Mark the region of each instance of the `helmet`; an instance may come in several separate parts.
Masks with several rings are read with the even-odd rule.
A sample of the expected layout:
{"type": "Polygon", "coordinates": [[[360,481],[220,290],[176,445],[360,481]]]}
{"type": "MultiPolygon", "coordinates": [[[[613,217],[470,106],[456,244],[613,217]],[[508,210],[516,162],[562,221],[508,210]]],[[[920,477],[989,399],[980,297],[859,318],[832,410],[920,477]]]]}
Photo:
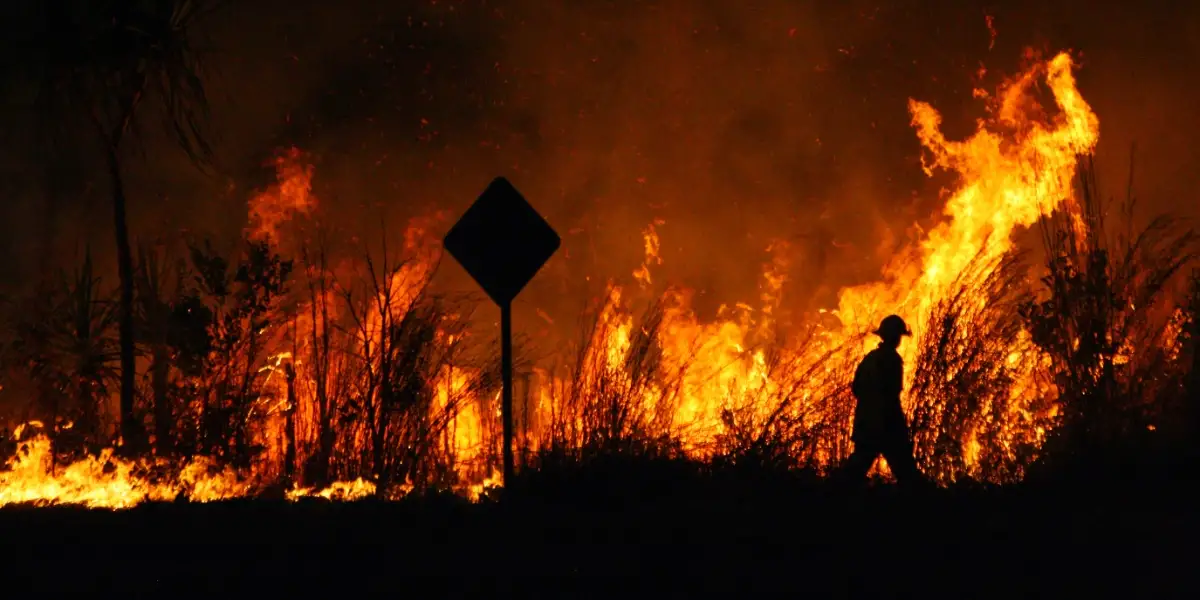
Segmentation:
{"type": "Polygon", "coordinates": [[[889,315],[883,319],[875,332],[875,334],[885,338],[890,337],[911,336],[911,332],[903,319],[897,315],[889,315]]]}

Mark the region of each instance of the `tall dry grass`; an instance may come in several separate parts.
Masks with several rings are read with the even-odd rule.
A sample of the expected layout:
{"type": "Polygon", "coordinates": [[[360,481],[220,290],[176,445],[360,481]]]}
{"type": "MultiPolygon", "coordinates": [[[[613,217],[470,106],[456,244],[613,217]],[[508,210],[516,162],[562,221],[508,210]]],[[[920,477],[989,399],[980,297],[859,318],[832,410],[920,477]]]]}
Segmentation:
{"type": "MultiPolygon", "coordinates": [[[[479,298],[434,294],[428,285],[437,267],[407,247],[334,258],[318,240],[288,259],[266,244],[247,242],[228,256],[204,244],[192,244],[183,262],[143,251],[137,275],[146,385],[139,402],[139,418],[154,424],[160,454],[205,455],[246,468],[267,479],[310,486],[359,477],[374,480],[381,495],[396,489],[452,487],[487,477],[499,467],[499,417],[494,400],[500,384],[496,340],[468,327],[479,298]]],[[[1199,431],[1200,283],[1185,277],[1196,256],[1198,239],[1186,223],[1162,215],[1137,228],[1131,193],[1113,221],[1088,162],[1079,174],[1077,198],[1043,222],[1044,276],[1031,281],[1025,255],[1012,252],[992,261],[978,256],[925,316],[912,371],[911,424],[919,462],[938,481],[1017,481],[1043,458],[1043,464],[1171,439],[1192,447],[1199,431]]],[[[578,339],[541,377],[539,393],[517,398],[518,438],[527,469],[579,465],[614,456],[635,460],[705,458],[711,467],[779,471],[824,471],[848,457],[853,400],[847,389],[863,340],[853,335],[832,349],[802,326],[755,333],[733,362],[756,353],[753,377],[712,395],[717,419],[698,424],[681,418],[689,386],[712,380],[722,365],[699,364],[703,348],[680,348],[668,322],[679,298],[668,290],[628,317],[611,293],[584,313],[578,339]]],[[[112,442],[113,429],[100,402],[114,384],[115,345],[110,297],[87,261],[79,271],[12,313],[21,317],[3,359],[36,384],[35,413],[86,424],[74,430],[97,446],[112,442]]],[[[519,375],[537,363],[517,344],[519,375]]]]}
{"type": "Polygon", "coordinates": [[[1155,434],[1167,413],[1167,402],[1188,369],[1179,363],[1177,325],[1184,273],[1197,257],[1197,235],[1186,222],[1169,215],[1157,215],[1138,228],[1131,182],[1123,202],[1116,206],[1121,221],[1114,223],[1107,218],[1115,202],[1103,200],[1091,160],[1086,160],[1078,172],[1076,201],[1043,221],[1042,236],[1047,258],[1040,297],[1025,306],[1024,313],[1034,342],[1049,360],[1048,372],[1061,410],[1047,450],[1063,459],[1108,455],[1143,443],[1155,434]]]}
{"type": "Polygon", "coordinates": [[[1027,341],[1018,309],[1032,297],[1026,282],[1027,269],[1020,254],[1012,252],[993,260],[978,255],[957,278],[947,296],[935,302],[925,320],[926,326],[920,337],[910,397],[915,398],[911,424],[916,455],[926,474],[939,481],[950,482],[965,478],[1002,482],[1016,481],[1036,456],[1037,442],[1020,434],[1050,424],[1045,421],[1048,398],[1039,398],[1029,405],[1024,402],[1031,390],[1022,388],[1038,355],[1027,341]]]}

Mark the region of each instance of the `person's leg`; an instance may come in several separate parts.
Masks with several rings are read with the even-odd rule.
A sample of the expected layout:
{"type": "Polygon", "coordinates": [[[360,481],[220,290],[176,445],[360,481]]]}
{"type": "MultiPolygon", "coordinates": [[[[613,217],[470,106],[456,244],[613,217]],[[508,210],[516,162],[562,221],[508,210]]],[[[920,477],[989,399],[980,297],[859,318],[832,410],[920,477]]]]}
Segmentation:
{"type": "Polygon", "coordinates": [[[884,446],[882,453],[898,483],[902,485],[921,484],[925,482],[925,478],[916,464],[912,444],[906,437],[897,437],[884,446]]]}
{"type": "Polygon", "coordinates": [[[874,444],[855,442],[853,452],[841,468],[839,475],[841,479],[848,482],[859,483],[864,481],[868,472],[879,454],[879,448],[874,444]]]}

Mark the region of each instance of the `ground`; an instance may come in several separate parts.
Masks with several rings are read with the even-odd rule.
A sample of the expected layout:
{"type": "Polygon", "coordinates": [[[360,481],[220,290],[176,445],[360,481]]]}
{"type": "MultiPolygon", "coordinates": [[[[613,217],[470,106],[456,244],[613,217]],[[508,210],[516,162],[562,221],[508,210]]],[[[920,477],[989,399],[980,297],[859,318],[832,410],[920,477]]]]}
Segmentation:
{"type": "Polygon", "coordinates": [[[446,496],[387,503],[368,501],[346,504],[252,500],[210,504],[150,504],[126,511],[15,507],[0,510],[0,539],[6,547],[6,587],[14,593],[25,584],[50,598],[71,590],[174,595],[191,591],[236,597],[329,589],[458,596],[462,591],[505,590],[509,584],[533,591],[595,591],[550,576],[648,576],[637,588],[621,585],[616,594],[639,597],[728,595],[772,597],[784,590],[836,597],[920,594],[924,597],[1021,597],[1129,590],[1140,596],[1193,588],[1194,541],[1200,530],[1200,516],[1193,508],[1200,489],[1184,484],[1024,487],[907,493],[887,485],[854,492],[785,478],[659,479],[625,486],[595,478],[538,482],[501,499],[474,505],[446,496]],[[416,582],[415,576],[446,576],[436,583],[416,582]]]}

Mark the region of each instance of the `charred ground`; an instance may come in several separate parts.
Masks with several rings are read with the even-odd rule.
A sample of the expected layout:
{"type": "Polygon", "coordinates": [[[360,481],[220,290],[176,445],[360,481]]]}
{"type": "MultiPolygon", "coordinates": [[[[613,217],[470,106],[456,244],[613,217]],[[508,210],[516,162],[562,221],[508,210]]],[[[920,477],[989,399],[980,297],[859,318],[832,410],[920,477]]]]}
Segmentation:
{"type": "MultiPolygon", "coordinates": [[[[124,590],[152,593],[188,589],[237,594],[332,587],[385,591],[433,575],[455,579],[427,593],[498,588],[507,577],[545,591],[546,577],[639,575],[684,582],[684,589],[714,577],[738,576],[737,593],[768,594],[789,590],[840,595],[916,593],[934,597],[1002,596],[1016,589],[1041,593],[1132,585],[1145,594],[1186,587],[1194,554],[1186,548],[1200,531],[1200,519],[1192,508],[1200,492],[1196,482],[1145,477],[1077,485],[1025,485],[996,489],[958,487],[919,495],[884,486],[857,492],[833,489],[794,474],[713,471],[678,462],[642,461],[524,476],[505,496],[473,504],[451,495],[422,495],[391,503],[277,502],[265,499],[209,504],[151,503],[126,511],[91,511],[64,507],[3,509],[0,524],[10,554],[5,566],[44,582],[39,589],[124,590]]],[[[699,595],[721,593],[706,585],[699,595]]]]}

